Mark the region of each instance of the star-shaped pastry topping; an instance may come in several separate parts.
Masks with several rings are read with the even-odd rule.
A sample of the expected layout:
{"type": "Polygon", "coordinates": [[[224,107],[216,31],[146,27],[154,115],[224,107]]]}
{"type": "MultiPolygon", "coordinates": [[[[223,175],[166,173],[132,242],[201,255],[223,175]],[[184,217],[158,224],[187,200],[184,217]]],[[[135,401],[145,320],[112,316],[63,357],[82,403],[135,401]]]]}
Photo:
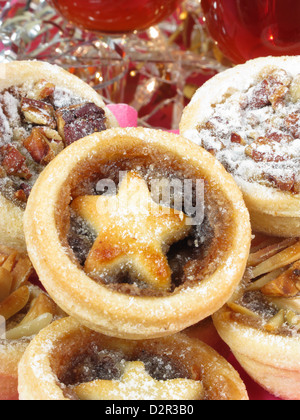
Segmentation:
{"type": "Polygon", "coordinates": [[[81,384],[74,389],[78,397],[82,400],[199,400],[203,398],[204,390],[202,382],[188,379],[176,379],[164,381],[159,381],[154,379],[146,372],[144,363],[140,362],[129,362],[125,364],[125,371],[120,381],[112,380],[98,380],[91,382],[81,384]]]}
{"type": "Polygon", "coordinates": [[[147,184],[137,172],[132,171],[127,174],[120,185],[118,194],[114,196],[82,196],[75,199],[71,206],[74,211],[88,223],[98,236],[89,254],[85,264],[85,271],[92,279],[99,280],[111,277],[115,277],[119,274],[129,274],[131,278],[158,290],[165,291],[170,290],[172,273],[167,260],[166,254],[172,244],[186,238],[191,228],[191,224],[188,224],[188,217],[183,213],[170,208],[162,207],[153,201],[147,184]]]}

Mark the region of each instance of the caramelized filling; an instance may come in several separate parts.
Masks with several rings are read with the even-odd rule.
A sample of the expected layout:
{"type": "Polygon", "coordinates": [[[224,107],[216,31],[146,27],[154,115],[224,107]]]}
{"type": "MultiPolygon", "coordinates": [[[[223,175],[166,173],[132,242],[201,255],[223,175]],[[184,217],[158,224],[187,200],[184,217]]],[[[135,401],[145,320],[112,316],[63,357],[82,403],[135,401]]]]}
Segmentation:
{"type": "Polygon", "coordinates": [[[124,370],[125,362],[140,361],[145,365],[146,372],[154,379],[160,381],[166,381],[174,379],[183,378],[188,379],[188,373],[173,360],[167,356],[159,356],[142,350],[130,357],[120,350],[112,350],[100,349],[94,342],[84,354],[76,355],[69,362],[68,367],[60,377],[60,382],[67,386],[75,386],[79,384],[100,380],[120,380],[124,370]]]}
{"type": "MultiPolygon", "coordinates": [[[[192,227],[187,237],[172,245],[167,252],[168,263],[172,271],[172,288],[166,293],[174,293],[182,287],[186,287],[200,281],[205,277],[211,275],[217,267],[218,260],[226,250],[226,245],[230,239],[230,210],[227,203],[219,196],[217,191],[213,192],[207,182],[203,179],[205,203],[204,220],[192,227]]],[[[119,185],[119,173],[133,170],[138,172],[147,183],[150,191],[151,180],[155,179],[171,181],[175,178],[180,180],[193,179],[192,201],[195,206],[195,185],[196,175],[190,170],[182,167],[168,155],[154,157],[153,153],[148,157],[146,153],[142,158],[134,158],[130,160],[119,160],[108,165],[99,165],[97,169],[98,173],[87,178],[79,177],[82,181],[76,184],[72,192],[72,197],[88,195],[102,195],[97,189],[99,180],[108,179],[119,185]],[[156,157],[156,164],[149,163],[156,157]]],[[[88,224],[71,210],[69,229],[67,233],[68,243],[77,262],[83,267],[97,236],[88,224]]],[[[110,276],[101,281],[109,288],[135,296],[159,296],[167,294],[146,285],[141,278],[136,278],[129,274],[125,266],[122,271],[115,275],[110,276]]],[[[175,198],[172,194],[170,202],[175,202],[175,198]]],[[[182,194],[181,199],[184,207],[182,194]]]]}

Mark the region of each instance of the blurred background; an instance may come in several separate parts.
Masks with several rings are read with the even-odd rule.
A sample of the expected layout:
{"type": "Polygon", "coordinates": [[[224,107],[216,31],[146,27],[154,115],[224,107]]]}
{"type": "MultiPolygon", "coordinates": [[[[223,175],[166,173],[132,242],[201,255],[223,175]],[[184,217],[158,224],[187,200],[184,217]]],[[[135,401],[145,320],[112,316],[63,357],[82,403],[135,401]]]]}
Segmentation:
{"type": "Polygon", "coordinates": [[[167,129],[177,129],[184,108],[190,100],[198,87],[215,74],[237,64],[258,56],[296,54],[300,53],[300,0],[75,0],[17,0],[0,1],[0,62],[27,59],[44,60],[61,66],[80,77],[96,89],[108,103],[126,103],[137,109],[141,126],[167,129]]]}

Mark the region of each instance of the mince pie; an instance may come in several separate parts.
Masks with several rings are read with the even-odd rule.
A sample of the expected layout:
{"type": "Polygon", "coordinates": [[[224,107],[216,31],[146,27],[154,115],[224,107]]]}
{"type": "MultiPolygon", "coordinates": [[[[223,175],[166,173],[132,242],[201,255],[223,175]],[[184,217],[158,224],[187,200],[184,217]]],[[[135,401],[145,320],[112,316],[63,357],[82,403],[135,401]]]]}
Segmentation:
{"type": "Polygon", "coordinates": [[[90,328],[105,334],[128,339],[155,338],[183,330],[215,312],[230,298],[243,275],[249,253],[251,238],[249,216],[238,187],[214,157],[199,147],[175,135],[160,131],[134,128],[109,130],[92,135],[73,144],[53,161],[40,176],[30,196],[25,215],[25,231],[29,254],[41,281],[51,296],[61,308],[90,328]]]}
{"type": "Polygon", "coordinates": [[[65,148],[75,141],[90,134],[104,130],[117,125],[116,121],[99,96],[94,90],[76,77],[56,66],[34,61],[35,62],[16,62],[5,64],[1,64],[0,69],[0,218],[0,241],[5,245],[17,248],[25,252],[25,244],[22,221],[28,197],[35,182],[42,170],[65,148]]]}
{"type": "Polygon", "coordinates": [[[108,337],[85,328],[72,318],[64,318],[43,330],[33,341],[27,350],[19,365],[19,391],[21,400],[161,400],[248,400],[246,389],[238,374],[231,365],[210,347],[198,340],[189,338],[183,334],[152,340],[132,341],[108,337]]]}
{"type": "Polygon", "coordinates": [[[270,57],[257,59],[219,74],[213,78],[200,88],[185,111],[181,123],[181,134],[200,145],[213,154],[235,178],[243,193],[251,218],[254,231],[282,237],[287,236],[295,237],[300,236],[300,123],[300,57],[270,57]]]}
{"type": "Polygon", "coordinates": [[[0,245],[0,322],[1,326],[0,341],[0,400],[12,399],[16,399],[18,395],[17,387],[18,383],[17,371],[19,361],[32,338],[35,335],[42,329],[51,323],[54,317],[58,316],[61,312],[54,303],[40,288],[29,283],[28,280],[33,271],[32,265],[27,255],[18,252],[14,250],[0,245]]]}
{"type": "Polygon", "coordinates": [[[300,399],[300,362],[299,358],[300,350],[300,240],[295,238],[284,239],[261,237],[254,240],[243,285],[238,291],[232,300],[214,316],[214,323],[220,335],[230,347],[234,354],[245,369],[258,383],[277,396],[286,399],[300,399]]]}

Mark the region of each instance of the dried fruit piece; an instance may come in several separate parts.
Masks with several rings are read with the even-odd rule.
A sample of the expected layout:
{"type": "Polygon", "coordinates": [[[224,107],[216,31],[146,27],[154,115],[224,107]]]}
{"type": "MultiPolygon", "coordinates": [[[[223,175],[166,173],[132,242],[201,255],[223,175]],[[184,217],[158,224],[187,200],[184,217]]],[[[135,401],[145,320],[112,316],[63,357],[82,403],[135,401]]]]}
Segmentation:
{"type": "Polygon", "coordinates": [[[32,99],[26,98],[22,98],[21,105],[21,109],[27,122],[39,125],[45,125],[51,128],[55,129],[56,127],[55,113],[54,109],[51,105],[44,102],[32,99]]]}
{"type": "Polygon", "coordinates": [[[59,109],[56,113],[58,127],[58,131],[67,146],[74,142],[91,134],[105,130],[106,130],[106,119],[104,110],[93,103],[85,103],[83,104],[76,105],[69,107],[59,109]]]}

